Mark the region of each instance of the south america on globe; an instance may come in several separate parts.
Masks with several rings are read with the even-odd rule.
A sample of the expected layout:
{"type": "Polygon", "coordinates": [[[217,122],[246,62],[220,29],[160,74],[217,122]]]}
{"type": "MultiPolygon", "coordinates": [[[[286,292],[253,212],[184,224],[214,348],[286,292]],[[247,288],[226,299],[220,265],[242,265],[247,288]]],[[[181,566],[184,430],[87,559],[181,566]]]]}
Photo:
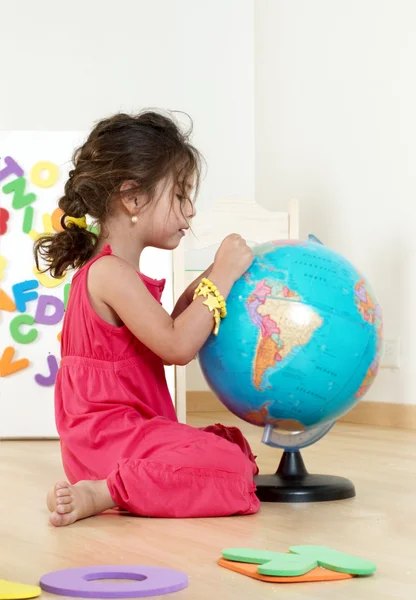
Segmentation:
{"type": "Polygon", "coordinates": [[[200,367],[211,389],[229,410],[247,422],[263,427],[268,424],[287,432],[300,431],[334,421],[352,408],[371,386],[378,372],[382,343],[382,316],[380,307],[368,282],[349,261],[331,249],[313,240],[305,241],[282,240],[256,246],[253,250],[255,258],[249,270],[234,286],[227,300],[228,315],[222,322],[218,336],[211,336],[199,353],[200,367]]]}

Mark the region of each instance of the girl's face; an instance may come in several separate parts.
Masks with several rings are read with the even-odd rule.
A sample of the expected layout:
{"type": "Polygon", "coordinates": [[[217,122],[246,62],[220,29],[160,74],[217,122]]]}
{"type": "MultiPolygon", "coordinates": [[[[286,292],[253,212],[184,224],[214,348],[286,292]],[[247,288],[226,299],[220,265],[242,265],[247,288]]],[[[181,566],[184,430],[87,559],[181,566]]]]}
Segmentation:
{"type": "Polygon", "coordinates": [[[157,188],[154,201],[139,215],[144,241],[146,245],[162,249],[173,250],[178,246],[181,240],[185,235],[190,226],[190,221],[196,214],[195,208],[190,196],[193,187],[191,183],[186,186],[187,193],[187,197],[183,197],[183,191],[179,186],[175,186],[172,179],[161,181],[157,188]]]}

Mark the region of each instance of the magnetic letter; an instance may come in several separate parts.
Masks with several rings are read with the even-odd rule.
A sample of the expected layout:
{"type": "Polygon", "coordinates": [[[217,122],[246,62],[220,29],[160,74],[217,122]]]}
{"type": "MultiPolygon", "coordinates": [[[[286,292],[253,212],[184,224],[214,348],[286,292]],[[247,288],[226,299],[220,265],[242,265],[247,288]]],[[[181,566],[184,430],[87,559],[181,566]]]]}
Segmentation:
{"type": "Polygon", "coordinates": [[[66,310],[69,297],[69,293],[71,285],[70,283],[66,283],[64,287],[64,309],[66,310]]]}
{"type": "Polygon", "coordinates": [[[13,361],[15,350],[13,347],[6,347],[0,359],[0,377],[5,377],[9,375],[13,374],[28,367],[29,365],[29,360],[25,358],[13,361]]]}
{"type": "Polygon", "coordinates": [[[16,306],[12,299],[1,289],[0,290],[0,310],[3,310],[9,312],[13,312],[16,310],[16,306]]]}
{"type": "Polygon", "coordinates": [[[33,207],[31,206],[27,206],[24,211],[23,228],[22,226],[23,233],[28,234],[31,232],[33,223],[34,211],[33,207]]]}
{"type": "Polygon", "coordinates": [[[49,288],[54,288],[58,286],[65,280],[66,276],[66,271],[61,278],[54,278],[47,275],[37,270],[36,266],[33,267],[33,272],[42,286],[49,288]]]}
{"type": "Polygon", "coordinates": [[[64,305],[62,301],[58,298],[54,296],[44,295],[40,295],[35,316],[35,322],[40,324],[49,325],[54,325],[60,322],[63,316],[64,312],[64,305]],[[47,306],[52,306],[55,310],[51,315],[47,315],[47,306]]]}
{"type": "Polygon", "coordinates": [[[44,386],[50,386],[55,384],[56,377],[58,370],[58,363],[54,355],[50,355],[47,357],[47,361],[49,369],[49,373],[46,377],[40,374],[35,374],[35,380],[39,385],[44,386]]]}
{"type": "Polygon", "coordinates": [[[23,344],[28,344],[34,342],[38,336],[38,332],[35,328],[31,328],[27,333],[22,333],[19,328],[23,325],[33,325],[35,321],[33,316],[26,314],[16,316],[11,322],[10,325],[10,331],[11,335],[15,342],[23,344]]]}
{"type": "Polygon", "coordinates": [[[4,235],[7,231],[8,227],[7,223],[9,219],[9,213],[5,208],[1,207],[0,210],[0,235],[4,235]]]}
{"type": "Polygon", "coordinates": [[[17,164],[11,156],[5,156],[4,161],[7,166],[0,170],[0,181],[4,180],[11,175],[14,175],[18,177],[22,177],[24,173],[23,169],[17,164]]]}
{"type": "MultiPolygon", "coordinates": [[[[53,233],[53,230],[51,216],[47,213],[46,213],[42,215],[42,221],[44,230],[44,234],[49,233],[47,234],[53,233]]],[[[30,230],[29,235],[33,241],[35,241],[43,234],[36,232],[38,231],[30,230]]]]}
{"type": "Polygon", "coordinates": [[[59,176],[59,171],[57,165],[49,161],[40,161],[34,165],[31,170],[30,177],[33,183],[37,186],[43,188],[47,188],[51,187],[56,184],[59,176]],[[43,172],[47,172],[47,177],[43,178],[42,175],[43,172]]]}
{"type": "Polygon", "coordinates": [[[25,312],[27,302],[34,300],[38,298],[38,293],[32,290],[38,289],[39,283],[37,280],[27,280],[12,286],[12,291],[14,298],[17,310],[20,312],[25,312]]]}
{"type": "Polygon", "coordinates": [[[7,265],[6,257],[0,256],[0,281],[3,277],[4,271],[7,265]]]}
{"type": "Polygon", "coordinates": [[[26,179],[24,177],[20,177],[3,186],[2,191],[6,194],[14,193],[13,197],[12,206],[13,209],[19,209],[24,208],[29,205],[33,203],[36,199],[36,195],[32,193],[25,194],[26,183],[26,179]]]}
{"type": "Polygon", "coordinates": [[[61,225],[61,219],[64,214],[64,211],[59,208],[56,208],[51,215],[52,225],[55,231],[58,232],[63,231],[63,227],[61,225]]]}

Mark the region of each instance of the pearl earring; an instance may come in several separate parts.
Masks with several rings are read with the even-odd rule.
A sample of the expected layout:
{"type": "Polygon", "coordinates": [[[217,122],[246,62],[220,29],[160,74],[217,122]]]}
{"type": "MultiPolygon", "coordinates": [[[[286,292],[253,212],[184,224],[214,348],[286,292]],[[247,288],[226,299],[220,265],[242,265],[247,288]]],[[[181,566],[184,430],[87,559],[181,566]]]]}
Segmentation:
{"type": "Polygon", "coordinates": [[[131,219],[132,223],[135,223],[133,224],[137,223],[138,218],[135,214],[131,219]]]}

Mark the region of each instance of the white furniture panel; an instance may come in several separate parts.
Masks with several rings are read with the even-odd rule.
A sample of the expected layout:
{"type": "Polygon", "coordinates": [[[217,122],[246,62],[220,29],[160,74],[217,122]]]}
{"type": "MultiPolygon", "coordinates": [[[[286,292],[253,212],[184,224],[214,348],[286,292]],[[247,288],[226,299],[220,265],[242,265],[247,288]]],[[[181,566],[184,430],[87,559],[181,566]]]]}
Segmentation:
{"type": "MultiPolygon", "coordinates": [[[[245,199],[233,198],[229,199],[225,198],[215,204],[212,210],[199,212],[192,223],[193,233],[187,239],[185,256],[186,284],[187,286],[212,263],[219,245],[226,235],[233,233],[238,233],[244,237],[250,245],[278,239],[298,239],[299,232],[298,204],[296,200],[290,200],[287,212],[276,212],[264,209],[258,204],[245,199]]],[[[186,369],[186,389],[190,391],[207,391],[208,388],[200,370],[197,361],[193,361],[186,369]]]]}
{"type": "Polygon", "coordinates": [[[185,268],[187,272],[205,270],[212,262],[219,245],[224,238],[231,233],[237,233],[241,235],[252,245],[276,239],[297,239],[299,235],[298,204],[296,200],[291,200],[287,212],[276,212],[265,209],[257,203],[242,199],[224,199],[214,204],[212,211],[198,212],[192,224],[193,233],[187,239],[185,258],[185,268]]]}

